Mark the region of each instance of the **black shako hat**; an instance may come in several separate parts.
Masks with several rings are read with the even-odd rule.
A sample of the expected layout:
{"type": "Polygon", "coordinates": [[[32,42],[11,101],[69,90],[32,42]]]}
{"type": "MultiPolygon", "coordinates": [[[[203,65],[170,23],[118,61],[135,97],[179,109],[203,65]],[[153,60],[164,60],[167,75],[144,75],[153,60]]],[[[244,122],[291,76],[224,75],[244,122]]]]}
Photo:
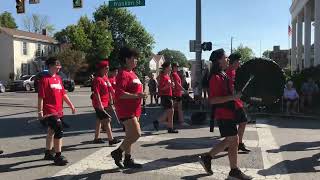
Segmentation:
{"type": "Polygon", "coordinates": [[[236,61],[240,61],[241,59],[241,54],[239,53],[232,53],[229,57],[229,63],[231,63],[231,64],[235,62],[236,61]]]}
{"type": "Polygon", "coordinates": [[[212,52],[210,57],[209,60],[213,62],[219,59],[224,55],[225,55],[225,53],[224,49],[218,49],[216,50],[215,50],[212,52]]]}

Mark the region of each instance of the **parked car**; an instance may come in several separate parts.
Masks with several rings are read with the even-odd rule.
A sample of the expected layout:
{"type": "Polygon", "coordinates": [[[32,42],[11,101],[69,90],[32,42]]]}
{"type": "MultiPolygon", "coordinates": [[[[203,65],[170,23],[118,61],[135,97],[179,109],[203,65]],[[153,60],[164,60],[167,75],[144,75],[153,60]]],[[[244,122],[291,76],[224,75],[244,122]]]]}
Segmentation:
{"type": "MultiPolygon", "coordinates": [[[[61,71],[57,73],[59,74],[58,75],[62,78],[64,88],[69,92],[73,92],[75,88],[75,84],[74,80],[71,79],[61,71]]],[[[35,91],[36,92],[38,92],[38,85],[40,78],[44,75],[48,73],[48,71],[46,70],[43,71],[38,73],[35,77],[34,83],[35,91]]]]}
{"type": "Polygon", "coordinates": [[[10,90],[13,91],[23,90],[30,91],[34,88],[34,81],[35,75],[26,75],[22,76],[19,80],[14,80],[10,85],[10,90]]]}
{"type": "Polygon", "coordinates": [[[6,90],[6,86],[5,82],[1,81],[0,82],[0,93],[4,93],[6,90]]]}

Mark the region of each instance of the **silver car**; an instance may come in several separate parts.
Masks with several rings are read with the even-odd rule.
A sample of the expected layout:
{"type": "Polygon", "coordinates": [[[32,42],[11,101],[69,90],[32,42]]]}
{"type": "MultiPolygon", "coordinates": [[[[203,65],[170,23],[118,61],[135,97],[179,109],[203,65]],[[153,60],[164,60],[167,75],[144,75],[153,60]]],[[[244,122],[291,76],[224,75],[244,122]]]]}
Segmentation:
{"type": "Polygon", "coordinates": [[[11,90],[13,91],[22,90],[31,91],[34,87],[34,81],[35,75],[25,75],[23,76],[18,80],[13,81],[13,82],[10,87],[11,90]]]}

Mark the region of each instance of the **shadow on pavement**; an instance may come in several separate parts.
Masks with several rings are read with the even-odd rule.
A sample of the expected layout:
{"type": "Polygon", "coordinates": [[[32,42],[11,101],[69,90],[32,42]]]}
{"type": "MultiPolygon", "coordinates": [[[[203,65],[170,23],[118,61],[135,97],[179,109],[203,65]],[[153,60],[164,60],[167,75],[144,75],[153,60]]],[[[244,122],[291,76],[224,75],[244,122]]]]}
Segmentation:
{"type": "Polygon", "coordinates": [[[102,175],[106,174],[117,173],[121,171],[117,168],[113,169],[107,170],[96,171],[91,173],[76,175],[66,175],[54,177],[46,178],[36,179],[39,180],[60,180],[67,179],[76,180],[83,179],[98,180],[102,178],[102,175]]]}
{"type": "Polygon", "coordinates": [[[42,159],[36,159],[38,160],[33,160],[17,162],[16,163],[0,165],[0,171],[1,173],[6,172],[18,171],[23,170],[35,168],[47,166],[52,164],[52,162],[44,164],[39,165],[35,165],[24,167],[15,167],[23,164],[26,164],[36,162],[45,161],[42,159]]]}
{"type": "Polygon", "coordinates": [[[302,129],[320,129],[320,125],[319,121],[314,120],[310,119],[292,119],[274,118],[268,118],[268,121],[261,124],[267,124],[273,126],[275,126],[281,128],[285,128],[302,129]]]}
{"type": "MultiPolygon", "coordinates": [[[[0,158],[16,158],[28,156],[43,155],[44,155],[44,148],[36,148],[38,149],[34,149],[23,151],[17,152],[9,154],[4,154],[0,155],[0,158]]],[[[80,144],[71,145],[67,146],[63,146],[62,151],[64,152],[80,150],[90,149],[101,148],[101,146],[91,147],[77,147],[83,145],[87,145],[87,143],[82,143],[80,144]]]]}
{"type": "Polygon", "coordinates": [[[318,154],[315,154],[311,157],[302,158],[294,160],[285,160],[276,164],[271,167],[267,169],[261,170],[258,171],[258,174],[265,176],[275,175],[280,174],[285,174],[304,173],[313,173],[320,172],[320,170],[315,169],[316,166],[319,166],[319,162],[318,160],[320,157],[320,153],[316,153],[318,154]]]}
{"type": "Polygon", "coordinates": [[[216,144],[220,142],[220,137],[210,137],[188,138],[178,138],[167,140],[162,141],[152,144],[143,144],[142,147],[159,146],[161,146],[166,145],[166,149],[180,150],[199,149],[205,149],[213,147],[216,144]],[[188,144],[187,146],[185,145],[188,144]]]}
{"type": "Polygon", "coordinates": [[[315,141],[317,142],[296,142],[285,145],[280,146],[280,148],[279,149],[267,150],[267,152],[272,153],[279,153],[285,151],[305,151],[320,150],[320,141],[315,141]]]}

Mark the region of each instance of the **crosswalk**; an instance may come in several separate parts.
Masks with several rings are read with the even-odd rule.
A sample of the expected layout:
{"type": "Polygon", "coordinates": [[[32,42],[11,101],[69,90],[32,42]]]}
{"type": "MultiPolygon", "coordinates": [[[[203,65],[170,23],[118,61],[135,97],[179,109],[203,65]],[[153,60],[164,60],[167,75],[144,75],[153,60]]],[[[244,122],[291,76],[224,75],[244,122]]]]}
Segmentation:
{"type": "MultiPolygon", "coordinates": [[[[200,148],[202,144],[196,141],[192,141],[195,132],[198,138],[207,138],[207,144],[215,138],[208,138],[208,127],[181,130],[179,137],[171,136],[160,131],[159,133],[141,137],[136,144],[140,147],[135,151],[142,151],[152,144],[154,153],[163,155],[164,157],[151,156],[147,153],[141,152],[134,160],[144,165],[143,169],[139,170],[127,170],[119,171],[116,167],[109,153],[118,147],[104,147],[79,161],[72,164],[53,176],[56,179],[61,180],[82,179],[91,179],[84,175],[96,172],[102,173],[100,179],[127,179],[131,180],[136,179],[185,179],[213,179],[217,180],[224,179],[228,176],[229,169],[228,162],[221,163],[221,159],[213,160],[213,168],[214,174],[211,176],[206,176],[202,166],[198,163],[196,154],[202,152],[207,152],[206,148],[200,148]],[[191,143],[193,148],[199,146],[198,150],[175,150],[179,151],[178,155],[172,157],[168,154],[164,154],[173,152],[174,148],[170,149],[166,148],[160,145],[168,146],[171,143],[178,147],[180,143],[191,143]]],[[[260,171],[271,168],[273,165],[282,160],[281,154],[268,154],[266,150],[279,148],[275,142],[267,125],[263,121],[255,126],[248,127],[245,132],[249,134],[257,133],[257,139],[250,137],[245,140],[246,145],[251,148],[256,149],[256,153],[245,155],[240,154],[239,156],[246,156],[244,159],[249,156],[258,156],[250,159],[251,162],[243,163],[248,165],[239,164],[240,168],[246,173],[254,177],[254,179],[290,179],[290,177],[285,175],[281,175],[285,168],[281,169],[269,176],[264,176],[260,171]],[[250,165],[250,163],[262,164],[261,166],[250,165]],[[264,162],[258,162],[260,158],[264,162]]],[[[227,161],[227,157],[223,157],[223,161],[227,161]]]]}

